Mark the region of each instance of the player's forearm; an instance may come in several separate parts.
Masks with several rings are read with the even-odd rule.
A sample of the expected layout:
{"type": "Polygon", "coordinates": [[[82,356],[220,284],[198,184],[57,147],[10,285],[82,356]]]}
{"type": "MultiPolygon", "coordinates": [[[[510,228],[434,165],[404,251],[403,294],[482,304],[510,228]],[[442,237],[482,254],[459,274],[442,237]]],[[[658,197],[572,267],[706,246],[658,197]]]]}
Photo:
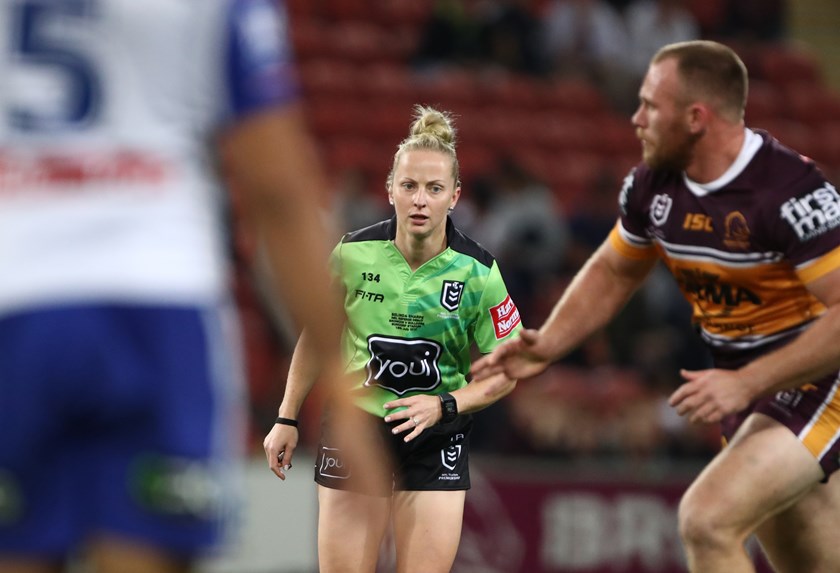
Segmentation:
{"type": "Polygon", "coordinates": [[[622,261],[606,242],[587,262],[575,277],[540,330],[542,336],[550,345],[549,350],[554,361],[561,358],[577,347],[593,334],[607,325],[623,307],[642,283],[653,265],[652,261],[647,263],[622,261]]]}
{"type": "Polygon", "coordinates": [[[327,270],[328,253],[321,227],[310,224],[318,218],[302,208],[288,215],[295,223],[284,223],[278,220],[265,223],[263,237],[274,274],[273,283],[280,296],[280,300],[287,301],[285,307],[298,331],[305,327],[311,334],[312,345],[325,357],[335,353],[339,347],[343,317],[338,294],[332,290],[327,270]],[[285,246],[290,244],[302,245],[293,253],[285,246]]]}
{"type": "Polygon", "coordinates": [[[509,394],[516,387],[517,381],[510,379],[502,373],[479,381],[474,381],[462,388],[451,393],[456,400],[459,413],[465,414],[478,411],[487,407],[509,394]]]}
{"type": "Polygon", "coordinates": [[[294,108],[265,112],[243,121],[227,134],[222,143],[224,166],[233,184],[240,194],[243,223],[254,235],[266,252],[272,275],[273,285],[299,332],[305,327],[310,329],[315,343],[325,356],[337,352],[343,319],[340,300],[331,292],[327,263],[331,242],[319,211],[319,199],[326,188],[312,140],[307,133],[300,109],[294,108]]]}
{"type": "Polygon", "coordinates": [[[754,361],[738,371],[750,387],[754,396],[768,395],[781,390],[797,388],[840,369],[840,305],[835,305],[819,318],[803,333],[791,343],[754,361]]]}

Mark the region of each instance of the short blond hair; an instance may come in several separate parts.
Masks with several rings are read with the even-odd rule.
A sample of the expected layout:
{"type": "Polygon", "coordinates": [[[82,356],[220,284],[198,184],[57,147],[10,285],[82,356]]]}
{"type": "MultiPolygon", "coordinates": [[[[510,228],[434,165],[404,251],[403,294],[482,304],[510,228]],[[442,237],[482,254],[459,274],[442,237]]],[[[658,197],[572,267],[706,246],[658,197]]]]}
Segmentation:
{"type": "Polygon", "coordinates": [[[704,40],[696,40],[666,45],[653,56],[652,63],[657,63],[667,59],[675,59],[686,103],[699,99],[712,104],[721,115],[733,121],[740,121],[744,118],[748,89],[748,73],[745,65],[739,56],[729,47],[716,42],[704,40]]]}
{"type": "Polygon", "coordinates": [[[414,105],[414,119],[410,127],[409,135],[399,144],[393,160],[392,166],[386,181],[386,188],[390,190],[398,161],[403,152],[411,150],[429,150],[441,152],[452,158],[452,173],[456,188],[460,183],[459,165],[456,150],[456,132],[451,114],[428,106],[414,105]]]}

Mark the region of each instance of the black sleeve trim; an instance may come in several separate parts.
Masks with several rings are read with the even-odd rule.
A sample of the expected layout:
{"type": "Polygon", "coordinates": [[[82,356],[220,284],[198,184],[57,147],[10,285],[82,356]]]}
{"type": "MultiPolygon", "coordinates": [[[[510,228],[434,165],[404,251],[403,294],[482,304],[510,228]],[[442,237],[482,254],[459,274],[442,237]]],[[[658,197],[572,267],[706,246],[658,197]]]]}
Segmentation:
{"type": "Polygon", "coordinates": [[[347,243],[369,241],[385,241],[394,239],[396,231],[396,217],[392,217],[391,219],[379,222],[364,228],[345,234],[342,239],[342,243],[347,243]]]}

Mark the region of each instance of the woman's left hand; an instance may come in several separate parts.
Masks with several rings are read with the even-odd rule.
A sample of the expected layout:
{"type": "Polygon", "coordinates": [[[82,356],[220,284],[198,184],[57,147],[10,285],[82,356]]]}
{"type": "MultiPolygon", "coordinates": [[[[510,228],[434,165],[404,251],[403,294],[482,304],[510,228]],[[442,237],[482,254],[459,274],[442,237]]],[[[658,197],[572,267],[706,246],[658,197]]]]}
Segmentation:
{"type": "Polygon", "coordinates": [[[417,395],[399,399],[384,404],[384,408],[390,410],[398,408],[405,408],[399,411],[390,413],[384,417],[384,421],[388,423],[401,420],[406,420],[392,429],[393,434],[404,432],[410,432],[403,438],[406,443],[420,435],[424,429],[434,425],[441,419],[441,404],[438,395],[417,395]]]}

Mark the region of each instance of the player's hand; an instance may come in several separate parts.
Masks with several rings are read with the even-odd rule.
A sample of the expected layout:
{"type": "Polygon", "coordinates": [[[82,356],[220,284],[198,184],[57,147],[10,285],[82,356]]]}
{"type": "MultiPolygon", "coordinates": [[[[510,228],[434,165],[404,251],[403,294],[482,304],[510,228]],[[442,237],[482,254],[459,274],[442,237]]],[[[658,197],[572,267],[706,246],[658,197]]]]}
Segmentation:
{"type": "Polygon", "coordinates": [[[442,415],[440,398],[436,395],[416,395],[391,401],[384,404],[384,408],[390,410],[398,408],[405,408],[399,411],[390,413],[384,417],[384,421],[388,423],[401,420],[406,420],[392,429],[392,433],[396,434],[404,432],[409,432],[404,438],[404,442],[409,442],[421,434],[424,429],[433,426],[441,419],[442,415]]]}
{"type": "Polygon", "coordinates": [[[292,426],[280,424],[275,424],[265,438],[263,444],[264,449],[270,470],[283,481],[286,477],[285,472],[292,468],[292,460],[299,438],[299,433],[297,428],[292,426]]]}
{"type": "Polygon", "coordinates": [[[474,362],[470,371],[474,380],[479,381],[498,374],[505,374],[508,378],[517,380],[532,377],[544,371],[553,360],[538,330],[523,329],[517,338],[506,341],[489,354],[474,362]]]}
{"type": "Polygon", "coordinates": [[[692,423],[713,423],[720,422],[723,417],[741,411],[749,406],[751,399],[747,386],[735,371],[716,369],[698,371],[681,370],[680,373],[686,381],[670,397],[669,404],[674,407],[679,415],[684,416],[692,423]]]}

